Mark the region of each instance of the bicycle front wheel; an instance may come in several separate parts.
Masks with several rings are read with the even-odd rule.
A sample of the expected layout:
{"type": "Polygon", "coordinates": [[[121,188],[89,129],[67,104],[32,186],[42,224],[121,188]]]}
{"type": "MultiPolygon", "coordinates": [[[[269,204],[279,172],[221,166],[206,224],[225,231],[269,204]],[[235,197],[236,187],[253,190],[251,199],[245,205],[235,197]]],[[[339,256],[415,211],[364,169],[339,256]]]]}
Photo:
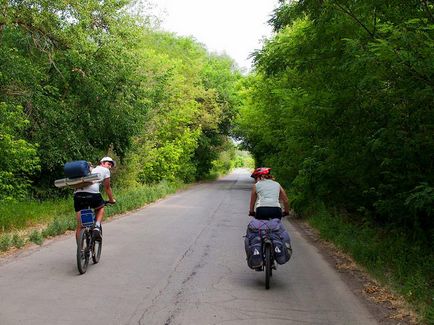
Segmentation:
{"type": "Polygon", "coordinates": [[[269,244],[268,243],[265,247],[265,288],[268,289],[270,288],[270,280],[272,269],[272,267],[271,262],[272,264],[271,257],[271,245],[269,244]]]}
{"type": "Polygon", "coordinates": [[[90,235],[88,231],[84,228],[82,229],[81,229],[77,246],[77,266],[80,273],[80,274],[84,274],[86,272],[89,261],[89,257],[90,253],[89,249],[90,239],[90,235]]]}

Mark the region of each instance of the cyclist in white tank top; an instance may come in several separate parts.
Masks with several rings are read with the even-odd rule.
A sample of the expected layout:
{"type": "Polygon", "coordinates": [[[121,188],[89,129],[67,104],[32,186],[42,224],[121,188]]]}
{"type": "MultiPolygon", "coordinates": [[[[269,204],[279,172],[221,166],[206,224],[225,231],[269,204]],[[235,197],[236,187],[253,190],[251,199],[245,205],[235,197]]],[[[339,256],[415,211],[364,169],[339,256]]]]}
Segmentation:
{"type": "MultiPolygon", "coordinates": [[[[289,205],[288,198],[285,192],[278,182],[274,181],[270,173],[271,168],[256,168],[251,177],[255,178],[256,183],[253,186],[251,194],[249,216],[253,216],[257,220],[265,220],[259,223],[263,225],[269,224],[266,220],[274,219],[272,223],[276,224],[276,218],[279,226],[278,235],[285,245],[290,258],[292,254],[291,242],[289,234],[280,220],[283,216],[289,215],[289,205]],[[281,203],[283,203],[283,214],[282,212],[281,203]]],[[[254,241],[253,238],[257,238],[257,235],[250,230],[250,222],[246,232],[246,239],[245,243],[246,255],[248,262],[251,257],[255,255],[254,250],[252,254],[251,246],[254,241]]],[[[261,268],[256,268],[256,270],[262,270],[262,266],[261,268]]],[[[250,221],[254,222],[255,220],[250,221]]]]}
{"type": "Polygon", "coordinates": [[[271,168],[257,168],[251,176],[256,179],[256,184],[253,186],[251,194],[249,215],[259,219],[270,219],[277,218],[281,220],[282,216],[289,215],[289,204],[287,196],[285,192],[278,182],[274,181],[270,173],[271,168]],[[282,214],[281,203],[282,201],[284,209],[282,214]]]}
{"type": "Polygon", "coordinates": [[[280,184],[271,179],[261,179],[255,184],[257,197],[256,207],[280,207],[279,196],[281,187],[280,184]]]}

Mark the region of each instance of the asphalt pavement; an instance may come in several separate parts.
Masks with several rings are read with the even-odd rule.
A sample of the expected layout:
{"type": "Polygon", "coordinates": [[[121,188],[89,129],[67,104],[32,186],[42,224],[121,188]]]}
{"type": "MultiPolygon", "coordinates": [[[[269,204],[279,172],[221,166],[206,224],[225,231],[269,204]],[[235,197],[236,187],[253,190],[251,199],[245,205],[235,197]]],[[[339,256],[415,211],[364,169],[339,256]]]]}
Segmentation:
{"type": "Polygon", "coordinates": [[[141,209],[104,223],[103,249],[100,262],[94,266],[91,261],[86,273],[80,276],[76,266],[76,242],[72,233],[49,241],[41,247],[24,250],[17,255],[0,259],[0,325],[35,324],[157,324],[161,325],[178,324],[322,324],[378,324],[374,317],[312,244],[308,243],[288,221],[284,221],[292,239],[293,256],[287,264],[281,266],[273,273],[270,290],[265,290],[265,273],[250,270],[245,262],[244,240],[252,181],[247,171],[240,169],[216,181],[195,185],[141,209]]]}

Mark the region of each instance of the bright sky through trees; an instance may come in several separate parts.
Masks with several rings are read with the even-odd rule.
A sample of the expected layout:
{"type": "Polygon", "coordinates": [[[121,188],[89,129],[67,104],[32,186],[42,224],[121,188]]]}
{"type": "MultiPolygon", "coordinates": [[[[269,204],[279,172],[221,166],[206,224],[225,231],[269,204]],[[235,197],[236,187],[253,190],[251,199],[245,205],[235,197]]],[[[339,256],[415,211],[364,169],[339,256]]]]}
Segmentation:
{"type": "Polygon", "coordinates": [[[251,61],[248,57],[255,49],[261,48],[261,40],[271,35],[271,29],[267,23],[273,10],[277,5],[277,0],[222,0],[218,1],[204,0],[159,0],[155,2],[163,22],[161,27],[166,30],[174,32],[179,35],[192,36],[206,46],[208,50],[220,53],[225,52],[235,60],[241,68],[250,69],[251,61]]]}

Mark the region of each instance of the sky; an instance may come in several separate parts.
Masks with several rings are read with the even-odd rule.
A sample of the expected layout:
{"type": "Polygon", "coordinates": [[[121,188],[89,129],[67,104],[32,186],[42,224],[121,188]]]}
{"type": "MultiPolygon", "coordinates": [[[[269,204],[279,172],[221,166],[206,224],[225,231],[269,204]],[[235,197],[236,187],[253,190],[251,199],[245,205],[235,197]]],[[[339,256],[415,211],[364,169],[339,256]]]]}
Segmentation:
{"type": "Polygon", "coordinates": [[[260,49],[264,37],[270,37],[272,32],[267,22],[271,17],[272,12],[277,6],[278,0],[161,0],[153,0],[153,4],[157,6],[158,15],[162,19],[161,28],[167,31],[173,32],[180,36],[192,36],[199,42],[205,45],[209,52],[225,53],[234,59],[240,67],[249,72],[252,60],[247,57],[256,49],[260,49]]]}

